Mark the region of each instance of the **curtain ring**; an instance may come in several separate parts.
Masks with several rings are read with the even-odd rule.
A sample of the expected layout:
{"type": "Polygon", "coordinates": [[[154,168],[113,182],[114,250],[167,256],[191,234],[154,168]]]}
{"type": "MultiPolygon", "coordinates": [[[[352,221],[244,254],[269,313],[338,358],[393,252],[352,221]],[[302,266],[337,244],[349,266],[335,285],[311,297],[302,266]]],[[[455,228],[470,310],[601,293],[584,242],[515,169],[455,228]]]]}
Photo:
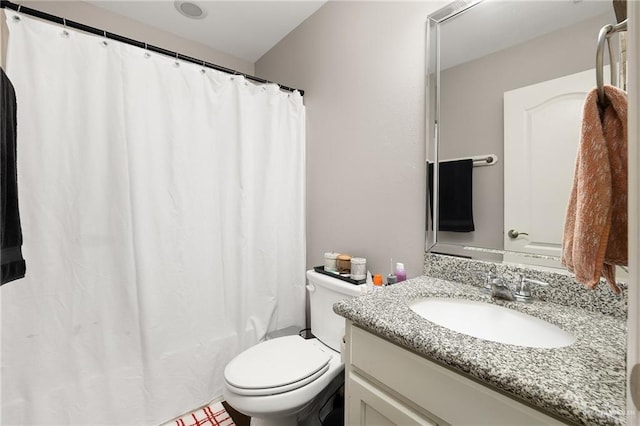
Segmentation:
{"type": "MultiPolygon", "coordinates": [[[[18,22],[22,19],[19,16],[15,15],[13,17],[14,22],[18,22]]],[[[20,13],[21,8],[21,4],[18,5],[17,13],[20,13]]]]}
{"type": "Polygon", "coordinates": [[[68,38],[70,35],[66,28],[67,28],[66,18],[62,18],[63,20],[64,30],[63,28],[62,35],[63,37],[68,38]]]}

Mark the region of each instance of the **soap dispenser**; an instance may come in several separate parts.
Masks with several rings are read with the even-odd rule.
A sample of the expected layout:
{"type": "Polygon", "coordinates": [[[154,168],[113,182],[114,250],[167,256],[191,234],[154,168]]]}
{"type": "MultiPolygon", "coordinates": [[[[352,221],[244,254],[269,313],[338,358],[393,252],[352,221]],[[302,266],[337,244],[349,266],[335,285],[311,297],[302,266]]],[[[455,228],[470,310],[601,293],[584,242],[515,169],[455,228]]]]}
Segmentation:
{"type": "Polygon", "coordinates": [[[406,272],[404,268],[404,264],[400,262],[396,263],[395,273],[396,277],[398,283],[406,280],[407,276],[406,277],[406,272]]]}
{"type": "Polygon", "coordinates": [[[395,274],[395,271],[393,267],[393,261],[391,257],[390,262],[390,272],[388,276],[387,277],[387,285],[391,285],[396,283],[397,282],[397,278],[395,274]]]}

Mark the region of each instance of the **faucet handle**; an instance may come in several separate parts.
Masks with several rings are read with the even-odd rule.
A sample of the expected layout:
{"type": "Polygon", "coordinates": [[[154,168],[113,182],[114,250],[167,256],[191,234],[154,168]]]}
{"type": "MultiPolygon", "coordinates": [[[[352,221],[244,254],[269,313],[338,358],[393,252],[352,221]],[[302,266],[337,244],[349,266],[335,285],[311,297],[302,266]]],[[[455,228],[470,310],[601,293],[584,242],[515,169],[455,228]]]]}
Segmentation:
{"type": "Polygon", "coordinates": [[[492,285],[494,284],[498,284],[502,281],[500,276],[495,272],[495,268],[493,266],[485,275],[485,277],[484,288],[490,291],[492,289],[492,285]]]}
{"type": "Polygon", "coordinates": [[[514,294],[517,300],[528,302],[532,299],[530,288],[531,284],[542,286],[546,286],[550,285],[546,282],[526,277],[524,274],[518,274],[518,280],[514,294]]]}

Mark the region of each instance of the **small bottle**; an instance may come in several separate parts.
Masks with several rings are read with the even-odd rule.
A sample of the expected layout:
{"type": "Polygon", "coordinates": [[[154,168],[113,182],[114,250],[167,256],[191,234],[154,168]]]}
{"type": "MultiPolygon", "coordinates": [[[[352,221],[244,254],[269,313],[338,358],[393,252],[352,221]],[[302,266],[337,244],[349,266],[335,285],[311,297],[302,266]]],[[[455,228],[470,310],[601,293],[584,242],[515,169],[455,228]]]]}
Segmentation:
{"type": "Polygon", "coordinates": [[[397,280],[398,283],[406,280],[406,273],[404,268],[404,264],[400,262],[399,261],[396,265],[395,273],[397,280]]]}
{"type": "Polygon", "coordinates": [[[387,285],[391,285],[396,283],[397,281],[397,277],[394,272],[393,264],[393,260],[391,257],[390,262],[390,272],[387,276],[387,285]]]}
{"type": "Polygon", "coordinates": [[[373,277],[373,281],[374,289],[379,289],[383,287],[383,283],[382,276],[379,274],[375,274],[373,277]]]}
{"type": "Polygon", "coordinates": [[[367,290],[363,292],[367,293],[373,291],[374,287],[372,276],[370,272],[370,271],[367,270],[366,279],[366,283],[363,287],[367,290]]]}

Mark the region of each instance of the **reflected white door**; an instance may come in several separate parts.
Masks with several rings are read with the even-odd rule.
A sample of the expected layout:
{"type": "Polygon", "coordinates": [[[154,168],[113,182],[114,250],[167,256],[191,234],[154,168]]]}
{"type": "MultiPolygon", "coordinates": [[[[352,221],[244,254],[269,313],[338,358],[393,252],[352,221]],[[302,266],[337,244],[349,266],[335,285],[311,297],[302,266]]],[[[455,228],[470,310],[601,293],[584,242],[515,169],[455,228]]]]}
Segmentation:
{"type": "Polygon", "coordinates": [[[588,91],[593,88],[595,80],[595,70],[586,71],[528,86],[504,93],[504,182],[505,186],[504,213],[504,250],[560,257],[564,220],[573,177],[576,154],[580,136],[582,109],[588,91]]]}

